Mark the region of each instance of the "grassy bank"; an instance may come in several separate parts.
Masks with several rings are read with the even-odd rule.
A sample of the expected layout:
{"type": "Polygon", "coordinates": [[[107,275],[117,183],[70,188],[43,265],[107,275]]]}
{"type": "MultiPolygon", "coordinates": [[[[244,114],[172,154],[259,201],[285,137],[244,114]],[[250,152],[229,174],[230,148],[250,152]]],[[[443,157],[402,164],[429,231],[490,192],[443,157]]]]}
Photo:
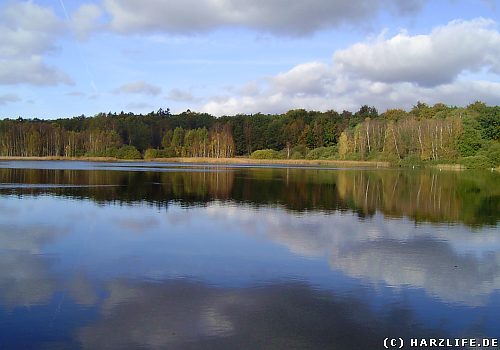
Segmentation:
{"type": "Polygon", "coordinates": [[[127,160],[119,159],[112,157],[68,157],[58,156],[36,157],[18,157],[16,156],[12,157],[4,156],[0,156],[0,161],[64,161],[102,161],[131,161],[127,160]]]}
{"type": "Polygon", "coordinates": [[[213,158],[191,157],[159,158],[155,158],[143,160],[126,160],[109,157],[0,157],[0,161],[24,160],[41,161],[54,161],[61,160],[84,161],[116,161],[139,162],[154,162],[177,163],[217,164],[238,164],[273,165],[318,166],[355,167],[390,167],[390,162],[370,161],[317,160],[294,159],[255,159],[239,157],[235,158],[213,158]]]}
{"type": "Polygon", "coordinates": [[[182,157],[177,158],[161,158],[149,159],[148,161],[170,162],[175,163],[197,163],[220,164],[252,164],[263,165],[267,164],[284,165],[296,165],[315,166],[319,165],[324,166],[359,167],[390,167],[390,162],[362,161],[353,161],[331,160],[316,160],[294,159],[255,159],[243,157],[229,158],[212,158],[192,157],[188,158],[182,157]]]}
{"type": "MultiPolygon", "coordinates": [[[[207,164],[242,165],[273,165],[306,166],[326,166],[346,168],[372,167],[377,168],[399,168],[399,166],[386,161],[368,161],[346,160],[318,160],[296,159],[254,159],[246,157],[224,158],[183,157],[163,158],[137,159],[120,159],[112,157],[12,157],[0,156],[0,161],[84,161],[107,162],[152,162],[175,163],[207,164]]],[[[467,169],[464,165],[460,164],[447,163],[437,164],[428,164],[420,162],[413,167],[418,168],[422,168],[429,167],[441,170],[452,171],[462,171],[467,169]]],[[[500,172],[500,167],[492,168],[492,170],[500,172]]],[[[411,166],[407,165],[403,168],[411,168],[411,166]]]]}
{"type": "Polygon", "coordinates": [[[467,169],[464,165],[458,164],[434,164],[436,165],[431,165],[432,168],[435,168],[441,170],[461,171],[467,169]]]}

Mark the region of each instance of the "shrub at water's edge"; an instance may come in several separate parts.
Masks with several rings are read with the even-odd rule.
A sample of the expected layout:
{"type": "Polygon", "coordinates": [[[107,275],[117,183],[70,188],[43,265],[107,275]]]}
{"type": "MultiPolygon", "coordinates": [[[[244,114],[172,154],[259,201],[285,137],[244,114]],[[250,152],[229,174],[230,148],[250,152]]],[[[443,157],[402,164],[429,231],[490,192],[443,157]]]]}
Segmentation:
{"type": "Polygon", "coordinates": [[[316,148],[312,150],[306,155],[306,159],[312,160],[321,159],[325,159],[325,160],[338,158],[338,150],[337,146],[331,146],[329,147],[322,147],[316,148]]]}
{"type": "Polygon", "coordinates": [[[261,150],[257,150],[253,152],[250,156],[251,159],[284,159],[283,155],[279,152],[275,150],[271,149],[265,149],[261,150]]]}
{"type": "Polygon", "coordinates": [[[168,148],[166,149],[147,149],[144,154],[144,159],[167,158],[170,158],[175,157],[175,152],[172,148],[168,148]]]}
{"type": "Polygon", "coordinates": [[[474,156],[471,156],[463,158],[460,160],[460,164],[464,165],[466,168],[471,169],[482,169],[493,168],[494,166],[493,162],[487,157],[483,155],[478,155],[474,156]]]}
{"type": "Polygon", "coordinates": [[[87,157],[104,157],[122,159],[128,159],[132,160],[137,159],[142,159],[141,153],[133,146],[128,145],[124,145],[120,147],[111,147],[101,151],[93,152],[88,152],[84,155],[87,157]]]}

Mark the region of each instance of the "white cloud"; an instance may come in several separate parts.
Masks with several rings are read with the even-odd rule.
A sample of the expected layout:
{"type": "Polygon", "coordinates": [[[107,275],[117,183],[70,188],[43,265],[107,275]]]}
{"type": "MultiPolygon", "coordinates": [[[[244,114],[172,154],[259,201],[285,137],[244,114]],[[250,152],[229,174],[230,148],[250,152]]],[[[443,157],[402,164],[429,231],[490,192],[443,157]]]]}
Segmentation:
{"type": "Polygon", "coordinates": [[[55,85],[62,83],[69,85],[73,85],[74,83],[70,77],[65,73],[45,64],[40,56],[32,56],[28,58],[6,59],[0,59],[0,84],[8,85],[23,84],[37,85],[41,86],[46,85],[55,85]]]}
{"type": "Polygon", "coordinates": [[[375,105],[380,110],[399,107],[409,108],[420,100],[431,104],[441,102],[452,105],[466,105],[477,100],[481,100],[492,105],[500,104],[500,83],[497,75],[500,71],[500,33],[495,29],[492,21],[481,19],[467,21],[454,21],[445,26],[434,29],[429,35],[411,36],[400,34],[390,39],[379,38],[375,42],[355,44],[344,50],[335,52],[332,65],[313,62],[298,65],[286,72],[245,84],[242,89],[235,89],[228,95],[211,98],[200,108],[204,111],[217,115],[260,112],[269,113],[281,113],[294,108],[302,108],[318,110],[337,109],[357,110],[363,104],[375,105]],[[467,74],[472,71],[479,71],[483,73],[482,80],[467,78],[467,74]],[[252,89],[244,88],[251,85],[252,89]]]}
{"type": "Polygon", "coordinates": [[[181,102],[192,102],[200,100],[197,98],[189,91],[174,88],[169,91],[167,98],[167,99],[172,101],[181,102]]]}
{"type": "Polygon", "coordinates": [[[13,57],[29,55],[38,55],[54,49],[54,38],[58,33],[62,25],[60,21],[50,9],[39,6],[31,2],[22,2],[16,3],[10,2],[6,5],[0,7],[0,56],[5,57],[13,57]]]}
{"type": "Polygon", "coordinates": [[[329,66],[325,64],[316,62],[312,62],[299,65],[284,73],[279,74],[270,80],[271,89],[287,95],[299,97],[304,96],[324,96],[328,91],[328,87],[333,81],[334,77],[329,66]]]}
{"type": "Polygon", "coordinates": [[[113,93],[118,94],[124,94],[122,93],[131,94],[138,94],[157,95],[161,93],[161,88],[155,85],[147,83],[143,81],[137,81],[135,82],[127,83],[114,90],[113,93]]]}
{"type": "Polygon", "coordinates": [[[103,13],[102,9],[98,6],[94,4],[83,4],[73,13],[72,20],[72,27],[75,34],[80,40],[86,40],[94,32],[99,30],[103,28],[103,25],[98,22],[101,17],[103,13]]]}
{"type": "Polygon", "coordinates": [[[0,7],[0,84],[16,84],[53,85],[61,83],[72,84],[71,79],[65,74],[53,67],[47,66],[42,60],[43,55],[57,50],[55,42],[62,32],[63,25],[51,9],[36,4],[31,1],[24,2],[10,2],[0,7]]]}
{"type": "Polygon", "coordinates": [[[4,95],[0,95],[0,106],[8,104],[8,103],[17,102],[21,100],[19,96],[15,94],[2,94],[4,95]]]}
{"type": "Polygon", "coordinates": [[[187,0],[179,2],[156,0],[144,0],[140,2],[133,0],[104,0],[104,6],[111,16],[110,28],[116,32],[125,33],[145,32],[194,33],[217,29],[223,27],[244,27],[284,35],[306,35],[323,28],[334,27],[369,20],[382,11],[395,11],[399,14],[412,14],[420,9],[425,0],[315,0],[308,1],[296,0],[272,0],[256,2],[249,0],[187,0]]]}
{"type": "Polygon", "coordinates": [[[482,69],[489,69],[500,74],[500,34],[495,28],[495,22],[481,18],[470,21],[453,21],[444,26],[435,28],[430,34],[411,36],[404,32],[388,39],[381,37],[372,42],[356,44],[344,50],[339,51],[334,54],[334,63],[339,70],[357,77],[362,77],[373,81],[392,82],[414,82],[422,86],[433,86],[454,81],[459,74],[465,71],[478,71],[482,69]]]}
{"type": "Polygon", "coordinates": [[[131,102],[126,105],[126,110],[129,111],[150,111],[154,109],[154,106],[148,103],[144,102],[131,102]]]}
{"type": "Polygon", "coordinates": [[[65,94],[66,96],[77,97],[84,97],[87,95],[84,92],[80,91],[72,91],[70,92],[69,92],[65,94]]]}

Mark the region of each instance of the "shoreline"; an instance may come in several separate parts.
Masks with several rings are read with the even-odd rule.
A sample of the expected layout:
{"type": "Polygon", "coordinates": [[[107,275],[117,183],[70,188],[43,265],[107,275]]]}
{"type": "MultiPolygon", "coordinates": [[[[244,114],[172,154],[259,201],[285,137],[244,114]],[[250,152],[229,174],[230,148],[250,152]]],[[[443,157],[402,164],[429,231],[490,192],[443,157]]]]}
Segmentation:
{"type": "MultiPolygon", "coordinates": [[[[318,160],[296,159],[254,159],[246,157],[225,158],[191,157],[160,158],[140,159],[120,159],[112,157],[68,157],[58,156],[36,157],[16,157],[0,156],[0,161],[77,161],[100,162],[109,162],[148,163],[152,162],[165,163],[194,164],[219,165],[266,165],[289,166],[307,167],[322,166],[326,167],[359,168],[382,168],[405,169],[394,165],[386,161],[365,161],[343,160],[318,160]]],[[[430,168],[442,171],[463,171],[468,169],[460,164],[430,164],[423,167],[416,167],[420,169],[430,168]]],[[[500,167],[496,167],[489,169],[482,169],[498,172],[500,172],[500,167]]]]}
{"type": "Polygon", "coordinates": [[[143,160],[145,161],[175,163],[215,164],[225,164],[229,165],[233,164],[248,165],[282,165],[305,166],[331,166],[358,167],[377,167],[375,168],[383,167],[387,168],[391,166],[389,162],[367,161],[354,161],[332,160],[319,160],[293,159],[255,159],[243,157],[231,158],[217,158],[187,157],[181,157],[177,158],[158,158],[143,160]]]}
{"type": "Polygon", "coordinates": [[[140,159],[121,159],[110,157],[13,157],[1,156],[0,161],[89,161],[112,162],[128,162],[132,163],[139,162],[181,163],[186,164],[190,163],[199,164],[220,164],[229,165],[233,164],[242,165],[282,165],[305,166],[339,166],[357,168],[362,167],[388,168],[392,166],[389,162],[373,161],[327,160],[285,159],[253,159],[244,157],[230,158],[213,158],[191,157],[162,158],[140,159]]]}

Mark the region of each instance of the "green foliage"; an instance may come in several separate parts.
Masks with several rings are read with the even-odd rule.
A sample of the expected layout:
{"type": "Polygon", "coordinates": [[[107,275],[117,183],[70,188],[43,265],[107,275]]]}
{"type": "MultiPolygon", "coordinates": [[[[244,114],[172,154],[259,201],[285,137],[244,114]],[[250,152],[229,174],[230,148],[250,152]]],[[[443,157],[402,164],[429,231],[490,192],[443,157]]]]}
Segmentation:
{"type": "Polygon", "coordinates": [[[162,149],[167,153],[148,151],[144,156],[222,157],[248,155],[255,150],[287,150],[269,156],[302,159],[310,153],[309,149],[316,149],[309,155],[308,159],[326,159],[334,157],[350,160],[397,160],[416,155],[426,161],[439,162],[477,155],[488,157],[494,164],[498,164],[496,144],[500,137],[500,107],[477,102],[465,108],[452,107],[439,103],[432,106],[420,102],[409,112],[399,109],[388,110],[380,115],[375,108],[364,105],[355,113],[330,111],[322,112],[299,109],[276,115],[264,114],[225,116],[218,118],[204,113],[186,112],[176,115],[161,110],[144,115],[136,115],[132,113],[100,113],[91,118],[83,116],[47,121],[43,120],[7,119],[0,121],[0,156],[65,156],[94,155],[136,157],[136,152],[118,151],[122,145],[131,145],[141,152],[151,149],[162,149]],[[337,145],[339,150],[323,150],[337,145]]]}
{"type": "Polygon", "coordinates": [[[284,158],[282,154],[282,153],[272,149],[264,149],[262,150],[257,150],[252,153],[250,157],[250,158],[255,159],[282,159],[284,158]]]}
{"type": "Polygon", "coordinates": [[[492,161],[495,166],[500,166],[500,142],[493,142],[489,148],[488,147],[487,154],[488,158],[492,161]]]}
{"type": "Polygon", "coordinates": [[[92,152],[87,152],[84,156],[93,157],[108,157],[120,159],[141,159],[141,153],[133,146],[128,145],[124,145],[118,148],[116,147],[111,147],[106,149],[102,151],[92,152]]]}
{"type": "Polygon", "coordinates": [[[407,112],[402,109],[390,109],[388,110],[382,114],[382,117],[387,120],[396,121],[397,121],[406,117],[407,116],[407,112]]]}
{"type": "Polygon", "coordinates": [[[184,144],[184,135],[185,133],[183,128],[181,127],[176,127],[173,133],[171,144],[171,145],[176,151],[176,155],[181,155],[181,151],[184,144]]]}
{"type": "Polygon", "coordinates": [[[163,149],[159,154],[163,158],[171,158],[176,157],[175,149],[172,147],[167,147],[163,149]]]}
{"type": "Polygon", "coordinates": [[[297,145],[291,149],[291,158],[294,159],[304,159],[309,151],[309,149],[304,145],[297,145]]]}
{"type": "Polygon", "coordinates": [[[175,157],[175,150],[171,147],[169,147],[165,149],[147,149],[144,154],[144,159],[165,158],[170,158],[175,157]]]}
{"type": "Polygon", "coordinates": [[[355,161],[362,160],[361,155],[358,153],[352,152],[348,152],[350,153],[346,153],[343,159],[344,160],[348,160],[355,161]]]}
{"type": "Polygon", "coordinates": [[[89,151],[84,154],[85,157],[107,157],[114,158],[116,153],[117,148],[116,147],[113,147],[109,148],[104,149],[106,150],[94,151],[89,151]]]}
{"type": "Polygon", "coordinates": [[[168,130],[164,135],[162,139],[162,144],[163,148],[167,148],[171,147],[172,142],[173,132],[172,130],[168,130]]]}
{"type": "Polygon", "coordinates": [[[468,157],[476,155],[477,151],[481,148],[482,140],[480,132],[480,126],[478,122],[474,119],[468,118],[464,118],[463,123],[463,132],[459,137],[457,142],[459,152],[462,157],[468,157]]]}
{"type": "Polygon", "coordinates": [[[338,150],[337,146],[332,146],[330,147],[319,147],[312,150],[306,155],[306,159],[314,160],[323,159],[335,159],[338,154],[338,150]]]}
{"type": "Polygon", "coordinates": [[[493,163],[490,159],[483,155],[476,155],[478,156],[474,156],[466,157],[460,160],[460,163],[469,169],[483,169],[492,168],[494,164],[493,163]]]}
{"type": "Polygon", "coordinates": [[[339,158],[344,160],[349,152],[349,144],[348,137],[346,133],[347,132],[342,132],[339,138],[338,147],[339,158]]]}
{"type": "Polygon", "coordinates": [[[387,161],[394,164],[398,164],[400,160],[397,156],[397,155],[379,151],[374,151],[370,152],[366,158],[366,160],[373,161],[387,161]]]}
{"type": "Polygon", "coordinates": [[[486,104],[480,101],[475,101],[475,102],[468,105],[467,108],[469,110],[474,111],[478,113],[482,113],[487,107],[486,104]]]}
{"type": "Polygon", "coordinates": [[[158,154],[160,150],[156,149],[147,149],[144,153],[144,159],[149,159],[158,158],[158,154]]]}
{"type": "Polygon", "coordinates": [[[497,142],[493,141],[491,142],[485,142],[483,145],[483,149],[482,149],[476,154],[479,156],[483,156],[487,158],[491,161],[494,166],[499,166],[500,164],[500,142],[497,142]]]}
{"type": "Polygon", "coordinates": [[[363,105],[356,114],[358,117],[363,119],[368,118],[374,118],[378,117],[378,112],[376,108],[372,106],[373,107],[369,107],[368,105],[363,105]]]}
{"type": "Polygon", "coordinates": [[[141,153],[134,146],[128,145],[124,145],[117,149],[115,157],[119,159],[141,159],[141,153]]]}
{"type": "Polygon", "coordinates": [[[290,159],[291,159],[295,160],[304,159],[303,153],[302,155],[300,152],[292,152],[292,155],[291,153],[290,159]]]}
{"type": "Polygon", "coordinates": [[[421,160],[419,156],[414,155],[410,155],[410,156],[404,158],[400,160],[399,161],[398,165],[401,167],[419,167],[423,166],[424,162],[421,160]]]}
{"type": "Polygon", "coordinates": [[[205,128],[199,128],[195,129],[191,129],[186,131],[184,135],[184,145],[182,149],[182,156],[195,157],[199,157],[206,156],[208,145],[209,147],[209,131],[205,128]]]}
{"type": "Polygon", "coordinates": [[[399,165],[400,160],[401,160],[396,154],[386,153],[381,153],[380,156],[381,157],[373,160],[382,161],[386,161],[394,165],[399,165]]]}
{"type": "Polygon", "coordinates": [[[477,119],[480,126],[480,130],[482,138],[489,140],[500,140],[500,109],[499,105],[494,107],[485,107],[479,115],[477,119]]]}

